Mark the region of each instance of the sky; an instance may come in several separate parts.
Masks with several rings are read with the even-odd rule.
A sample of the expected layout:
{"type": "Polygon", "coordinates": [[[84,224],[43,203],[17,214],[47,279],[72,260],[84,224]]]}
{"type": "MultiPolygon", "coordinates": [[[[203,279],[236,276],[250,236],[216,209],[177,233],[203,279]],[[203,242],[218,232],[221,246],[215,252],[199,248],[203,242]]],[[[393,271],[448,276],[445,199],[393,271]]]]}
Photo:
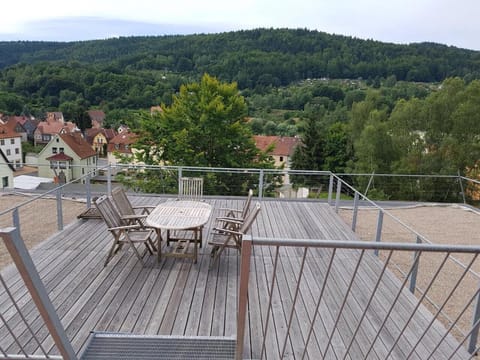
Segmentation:
{"type": "Polygon", "coordinates": [[[480,23],[478,19],[480,0],[265,0],[245,0],[239,1],[217,0],[132,0],[14,0],[2,2],[0,26],[0,41],[33,40],[56,41],[71,41],[101,39],[124,36],[212,33],[259,28],[305,28],[328,33],[401,44],[420,42],[433,42],[480,51],[480,23]]]}

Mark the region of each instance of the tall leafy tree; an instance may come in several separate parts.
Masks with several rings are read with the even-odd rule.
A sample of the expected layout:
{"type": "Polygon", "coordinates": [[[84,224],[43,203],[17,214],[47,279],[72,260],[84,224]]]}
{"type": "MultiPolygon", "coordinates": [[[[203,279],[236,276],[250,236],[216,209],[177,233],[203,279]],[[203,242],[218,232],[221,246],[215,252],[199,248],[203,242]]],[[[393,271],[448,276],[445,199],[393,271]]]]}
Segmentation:
{"type": "Polygon", "coordinates": [[[180,86],[180,91],[173,99],[172,106],[162,106],[163,112],[153,117],[149,114],[144,114],[140,122],[140,136],[137,146],[150,151],[144,151],[142,156],[148,158],[143,160],[166,164],[192,166],[225,167],[250,167],[255,165],[257,158],[258,152],[253,141],[250,129],[246,122],[247,107],[244,98],[239,94],[236,83],[223,83],[205,73],[200,82],[180,86]],[[147,157],[154,145],[155,157],[147,157]]]}
{"type": "MultiPolygon", "coordinates": [[[[272,167],[272,161],[259,153],[254,143],[251,131],[245,119],[247,108],[244,98],[240,95],[236,83],[223,83],[214,77],[205,74],[200,81],[181,86],[178,94],[174,96],[171,106],[162,105],[163,111],[152,115],[144,113],[140,116],[139,123],[138,138],[135,147],[140,150],[136,155],[139,160],[148,164],[160,164],[188,166],[242,168],[257,167],[272,167]]],[[[242,183],[243,179],[227,174],[210,174],[207,184],[215,183],[215,188],[229,189],[230,193],[244,193],[252,184],[242,183]]],[[[141,181],[149,180],[146,175],[141,181]]]]}

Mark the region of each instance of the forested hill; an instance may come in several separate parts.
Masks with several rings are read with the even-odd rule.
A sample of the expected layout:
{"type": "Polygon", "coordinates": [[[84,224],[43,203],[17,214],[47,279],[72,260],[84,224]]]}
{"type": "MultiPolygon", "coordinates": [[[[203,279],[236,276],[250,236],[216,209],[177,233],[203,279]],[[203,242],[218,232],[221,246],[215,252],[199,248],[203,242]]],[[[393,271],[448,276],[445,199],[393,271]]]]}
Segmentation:
{"type": "Polygon", "coordinates": [[[113,72],[122,71],[127,68],[131,70],[163,70],[176,72],[200,74],[206,72],[228,81],[237,81],[240,88],[250,88],[259,85],[286,85],[294,81],[307,78],[357,78],[370,79],[395,75],[398,80],[432,82],[454,76],[480,78],[480,52],[431,43],[422,43],[402,45],[359,39],[303,29],[257,29],[215,34],[204,34],[181,36],[123,37],[115,39],[63,43],[59,42],[0,42],[0,69],[20,63],[34,64],[40,62],[76,62],[106,66],[113,72]]]}

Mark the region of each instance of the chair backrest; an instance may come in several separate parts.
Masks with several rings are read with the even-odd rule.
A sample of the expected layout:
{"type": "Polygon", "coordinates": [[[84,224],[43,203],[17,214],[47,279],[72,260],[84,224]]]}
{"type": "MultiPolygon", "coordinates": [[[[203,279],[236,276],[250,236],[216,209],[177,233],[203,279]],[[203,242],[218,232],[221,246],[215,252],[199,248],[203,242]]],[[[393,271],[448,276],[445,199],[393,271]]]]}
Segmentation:
{"type": "Polygon", "coordinates": [[[252,211],[250,211],[239,230],[240,233],[245,234],[249,231],[259,212],[261,208],[260,203],[256,203],[252,211]]]}
{"type": "Polygon", "coordinates": [[[241,215],[241,218],[244,219],[246,218],[250,210],[251,201],[253,196],[253,190],[251,189],[249,189],[248,195],[243,207],[241,215]]]}
{"type": "Polygon", "coordinates": [[[104,195],[95,200],[95,204],[102,217],[109,228],[118,227],[124,225],[121,218],[119,213],[110,200],[107,195],[104,195]]]}
{"type": "Polygon", "coordinates": [[[181,177],[179,183],[179,197],[185,199],[190,199],[195,200],[203,198],[203,178],[199,177],[181,177]]]}
{"type": "Polygon", "coordinates": [[[133,215],[136,213],[135,212],[130,201],[127,196],[126,193],[122,187],[116,187],[111,191],[111,196],[115,205],[117,208],[120,215],[133,215]]]}

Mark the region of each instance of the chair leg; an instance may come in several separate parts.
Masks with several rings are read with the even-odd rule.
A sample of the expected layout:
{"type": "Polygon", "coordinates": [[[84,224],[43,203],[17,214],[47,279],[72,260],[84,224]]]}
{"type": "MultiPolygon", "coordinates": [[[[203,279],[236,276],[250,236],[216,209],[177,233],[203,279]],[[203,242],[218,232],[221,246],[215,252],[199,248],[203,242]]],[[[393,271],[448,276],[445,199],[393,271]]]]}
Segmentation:
{"type": "Polygon", "coordinates": [[[117,238],[115,238],[111,247],[107,255],[107,257],[104,264],[104,267],[106,267],[108,263],[111,259],[118,251],[120,247],[120,245],[117,238]]]}

